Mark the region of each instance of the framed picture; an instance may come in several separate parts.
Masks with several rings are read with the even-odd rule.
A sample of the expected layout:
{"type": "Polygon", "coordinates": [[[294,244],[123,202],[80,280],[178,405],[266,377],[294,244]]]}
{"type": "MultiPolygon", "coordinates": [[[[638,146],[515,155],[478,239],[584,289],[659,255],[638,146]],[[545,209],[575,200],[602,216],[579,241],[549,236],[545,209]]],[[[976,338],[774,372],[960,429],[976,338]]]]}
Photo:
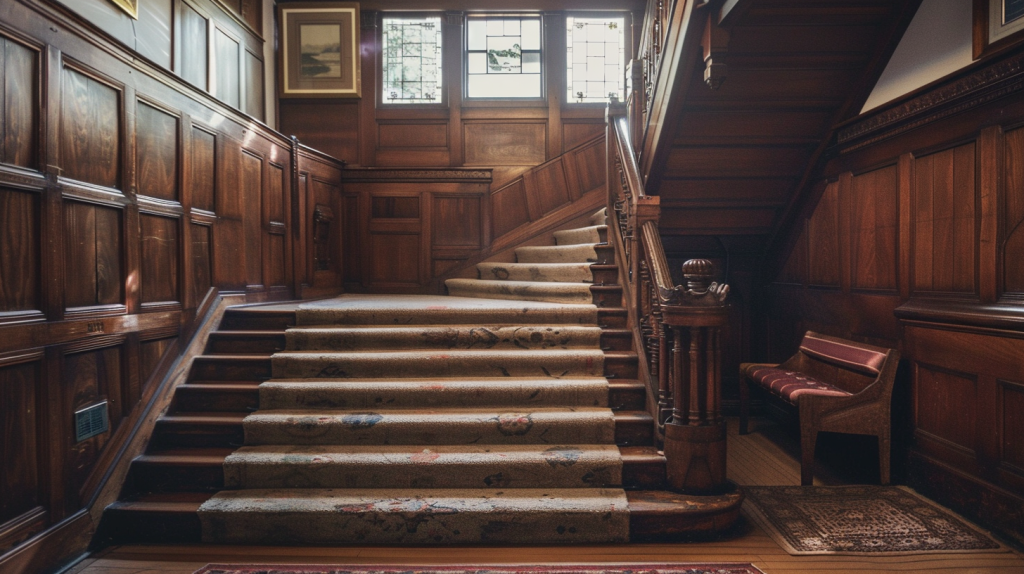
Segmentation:
{"type": "Polygon", "coordinates": [[[137,20],[139,12],[138,7],[138,0],[110,0],[112,3],[120,8],[130,16],[137,20]]]}
{"type": "Polygon", "coordinates": [[[314,3],[284,3],[278,5],[278,19],[280,34],[280,98],[360,97],[359,50],[360,19],[358,2],[319,2],[314,3]]]}
{"type": "Polygon", "coordinates": [[[1020,33],[1024,30],[1024,0],[974,0],[973,45],[973,56],[975,60],[1021,42],[1024,38],[1020,33]]]}

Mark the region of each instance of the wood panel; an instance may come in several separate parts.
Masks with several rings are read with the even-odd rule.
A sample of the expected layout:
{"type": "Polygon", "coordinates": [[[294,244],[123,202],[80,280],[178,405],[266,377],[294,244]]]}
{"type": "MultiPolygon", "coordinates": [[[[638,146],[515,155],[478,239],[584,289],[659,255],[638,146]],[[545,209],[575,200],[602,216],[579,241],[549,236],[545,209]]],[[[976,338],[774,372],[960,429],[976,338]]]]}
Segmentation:
{"type": "Polygon", "coordinates": [[[0,475],[0,525],[33,509],[43,501],[42,490],[44,483],[41,479],[39,453],[41,438],[37,430],[38,412],[42,406],[39,399],[40,382],[40,360],[18,364],[0,366],[0,460],[4,460],[3,471],[0,475]]]}
{"type": "Polygon", "coordinates": [[[571,153],[579,181],[579,188],[580,194],[605,186],[607,173],[605,166],[605,152],[604,139],[600,138],[588,145],[571,153]]]}
{"type": "Polygon", "coordinates": [[[239,42],[227,34],[220,27],[215,27],[213,47],[214,59],[213,65],[214,75],[213,95],[228,105],[238,109],[240,105],[240,93],[241,87],[239,77],[240,67],[239,42]]]}
{"type": "Polygon", "coordinates": [[[121,210],[74,201],[64,203],[65,271],[65,307],[70,308],[120,304],[124,302],[122,263],[123,259],[121,210]]]}
{"type": "Polygon", "coordinates": [[[122,408],[122,385],[124,377],[122,346],[111,346],[105,348],[69,354],[64,357],[63,380],[63,399],[68,417],[77,410],[103,400],[108,400],[109,416],[109,431],[80,442],[75,442],[73,426],[65,437],[67,445],[65,463],[68,473],[64,495],[68,505],[73,508],[81,505],[83,501],[82,489],[100,455],[103,448],[119,425],[125,412],[122,408]]]}
{"type": "Polygon", "coordinates": [[[977,404],[977,377],[967,373],[951,371],[916,362],[915,397],[915,427],[922,431],[973,452],[976,444],[977,404]]]}
{"type": "Polygon", "coordinates": [[[265,115],[264,96],[264,64],[262,58],[248,50],[244,50],[244,67],[243,72],[245,80],[245,84],[242,94],[244,98],[242,111],[258,119],[263,120],[265,115]]]}
{"type": "Polygon", "coordinates": [[[1024,411],[1024,382],[999,380],[999,403],[1003,406],[999,414],[1000,422],[1000,447],[999,457],[1005,469],[1024,478],[1024,417],[1020,416],[1024,411]]]}
{"type": "Polygon", "coordinates": [[[280,286],[285,284],[286,278],[285,234],[286,226],[285,222],[287,210],[285,191],[284,170],[278,165],[268,164],[266,192],[266,219],[265,226],[266,242],[265,265],[263,273],[265,283],[269,286],[280,286]]]}
{"type": "Polygon", "coordinates": [[[177,340],[177,337],[166,337],[142,341],[139,343],[138,366],[138,379],[144,386],[140,389],[144,393],[148,386],[157,382],[150,380],[160,362],[177,340]]]}
{"type": "Polygon", "coordinates": [[[381,123],[378,127],[378,147],[383,148],[447,148],[448,142],[447,123],[381,123]]]}
{"type": "Polygon", "coordinates": [[[524,224],[529,223],[531,219],[527,201],[525,185],[521,179],[497,190],[491,196],[491,201],[493,217],[492,226],[495,237],[499,237],[524,224]]]}
{"type": "Polygon", "coordinates": [[[852,286],[857,289],[880,290],[895,290],[897,274],[896,268],[897,226],[898,218],[897,205],[896,170],[895,165],[853,176],[850,190],[851,260],[852,286]]]}
{"type": "Polygon", "coordinates": [[[41,309],[39,288],[40,284],[39,262],[40,258],[40,226],[39,193],[30,192],[0,187],[0,318],[7,312],[34,310],[41,309]]]}
{"type": "Polygon", "coordinates": [[[1005,184],[1004,203],[1002,207],[1004,227],[1006,231],[1002,252],[1003,283],[1002,287],[1005,292],[1024,295],[1024,267],[1018,263],[1024,260],[1024,127],[1006,132],[1004,141],[1005,151],[1005,184]]]}
{"type": "Polygon", "coordinates": [[[119,91],[95,79],[69,67],[64,67],[63,82],[60,144],[61,148],[61,164],[63,176],[106,187],[118,187],[121,161],[121,96],[119,91]]]}
{"type": "Polygon", "coordinates": [[[808,261],[807,282],[813,285],[839,288],[840,284],[840,251],[838,182],[828,184],[812,216],[806,221],[807,244],[811,247],[807,251],[808,261]]]}
{"type": "Polygon", "coordinates": [[[593,138],[595,138],[603,134],[605,129],[604,121],[576,122],[564,121],[562,127],[562,142],[564,150],[568,150],[593,138]]]}
{"type": "Polygon", "coordinates": [[[465,165],[538,165],[546,160],[546,125],[539,123],[506,123],[474,122],[464,124],[465,165]]]}
{"type": "Polygon", "coordinates": [[[914,167],[914,198],[912,207],[914,215],[913,250],[913,291],[954,292],[972,294],[976,291],[975,279],[978,242],[978,229],[976,223],[976,205],[978,200],[975,183],[975,147],[974,142],[918,158],[914,167]]]}
{"type": "Polygon", "coordinates": [[[0,35],[0,119],[0,162],[25,167],[35,167],[37,163],[36,158],[36,131],[38,112],[38,52],[0,35]]]}
{"type": "Polygon", "coordinates": [[[384,284],[406,284],[417,286],[424,281],[420,273],[421,245],[421,238],[419,234],[376,233],[371,231],[369,257],[371,283],[384,284]]]}
{"type": "Polygon", "coordinates": [[[181,52],[181,57],[178,64],[180,76],[186,81],[204,90],[208,90],[208,66],[209,20],[188,2],[180,1],[180,25],[181,31],[178,40],[181,52]]]}
{"type": "Polygon", "coordinates": [[[477,249],[482,246],[482,201],[479,195],[460,196],[445,194],[433,194],[432,219],[432,238],[431,243],[433,247],[459,247],[477,249]]]}
{"type": "MultiPolygon", "coordinates": [[[[240,179],[240,188],[250,199],[242,204],[243,226],[245,233],[244,239],[246,244],[258,246],[262,245],[261,229],[263,222],[262,216],[263,178],[263,159],[244,150],[241,154],[240,179]]],[[[262,285],[262,261],[263,255],[258,247],[254,253],[248,254],[244,262],[247,286],[262,285]]]]}
{"type": "Polygon", "coordinates": [[[536,219],[571,201],[565,166],[564,162],[560,159],[538,167],[524,175],[524,182],[526,186],[528,203],[530,210],[531,219],[536,219]]]}
{"type": "Polygon", "coordinates": [[[191,244],[192,268],[192,301],[200,301],[213,284],[211,264],[212,260],[211,251],[212,247],[211,234],[211,229],[210,225],[191,223],[189,229],[191,244]]]}
{"type": "Polygon", "coordinates": [[[192,128],[191,155],[191,206],[211,213],[215,211],[216,201],[216,136],[202,129],[194,127],[192,128]]]}
{"type": "Polygon", "coordinates": [[[144,214],[140,217],[141,225],[141,270],[140,279],[141,301],[144,305],[148,303],[180,302],[179,242],[179,219],[148,214],[144,214]]]}
{"type": "Polygon", "coordinates": [[[143,102],[138,102],[136,114],[136,155],[138,186],[138,194],[169,201],[180,201],[178,187],[179,119],[171,114],[143,102]]]}

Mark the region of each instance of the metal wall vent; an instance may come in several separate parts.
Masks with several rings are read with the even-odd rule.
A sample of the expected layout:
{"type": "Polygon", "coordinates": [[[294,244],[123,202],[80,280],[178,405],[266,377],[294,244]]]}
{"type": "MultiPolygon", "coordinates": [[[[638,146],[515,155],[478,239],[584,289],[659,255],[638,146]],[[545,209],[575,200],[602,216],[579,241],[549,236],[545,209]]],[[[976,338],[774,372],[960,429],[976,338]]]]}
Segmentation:
{"type": "Polygon", "coordinates": [[[102,434],[108,431],[109,427],[108,416],[108,402],[104,401],[99,403],[83,408],[75,412],[76,442],[80,442],[92,437],[102,434]]]}

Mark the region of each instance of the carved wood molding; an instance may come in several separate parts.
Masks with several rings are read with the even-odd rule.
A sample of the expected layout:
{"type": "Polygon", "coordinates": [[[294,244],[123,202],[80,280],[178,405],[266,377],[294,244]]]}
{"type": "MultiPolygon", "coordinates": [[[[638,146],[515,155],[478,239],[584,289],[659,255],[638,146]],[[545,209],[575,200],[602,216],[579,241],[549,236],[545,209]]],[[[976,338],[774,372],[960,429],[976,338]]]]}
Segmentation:
{"type": "Polygon", "coordinates": [[[950,329],[974,332],[1000,331],[1005,335],[1016,337],[1024,337],[1024,310],[1019,305],[1007,304],[985,304],[974,301],[937,300],[925,299],[912,299],[895,309],[894,314],[903,324],[943,329],[950,329]]]}
{"type": "Polygon", "coordinates": [[[918,96],[873,114],[864,119],[838,130],[837,141],[843,152],[855,150],[937,120],[987,103],[1011,94],[1024,90],[1024,52],[946,83],[918,96]]]}
{"type": "Polygon", "coordinates": [[[348,182],[422,182],[453,183],[472,183],[489,184],[492,179],[492,171],[488,169],[468,169],[450,168],[432,169],[412,168],[408,169],[402,168],[387,169],[373,168],[350,168],[342,171],[342,180],[348,182]]]}

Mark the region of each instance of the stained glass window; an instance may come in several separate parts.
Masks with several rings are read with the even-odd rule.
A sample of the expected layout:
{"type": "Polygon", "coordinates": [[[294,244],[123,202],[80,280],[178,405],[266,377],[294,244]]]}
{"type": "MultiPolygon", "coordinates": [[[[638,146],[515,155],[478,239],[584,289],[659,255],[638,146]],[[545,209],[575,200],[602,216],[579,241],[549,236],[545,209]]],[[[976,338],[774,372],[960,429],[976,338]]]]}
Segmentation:
{"type": "Polygon", "coordinates": [[[440,17],[421,18],[383,18],[383,81],[382,102],[390,104],[419,103],[440,103],[442,98],[442,27],[440,17]]]}
{"type": "Polygon", "coordinates": [[[471,98],[538,98],[542,96],[541,66],[541,23],[539,17],[504,17],[471,17],[467,21],[467,96],[471,98]]]}
{"type": "Polygon", "coordinates": [[[621,17],[613,18],[585,18],[568,16],[566,20],[567,28],[567,102],[575,103],[598,102],[605,103],[613,96],[620,100],[624,100],[624,86],[625,44],[624,37],[625,19],[621,17]]]}

